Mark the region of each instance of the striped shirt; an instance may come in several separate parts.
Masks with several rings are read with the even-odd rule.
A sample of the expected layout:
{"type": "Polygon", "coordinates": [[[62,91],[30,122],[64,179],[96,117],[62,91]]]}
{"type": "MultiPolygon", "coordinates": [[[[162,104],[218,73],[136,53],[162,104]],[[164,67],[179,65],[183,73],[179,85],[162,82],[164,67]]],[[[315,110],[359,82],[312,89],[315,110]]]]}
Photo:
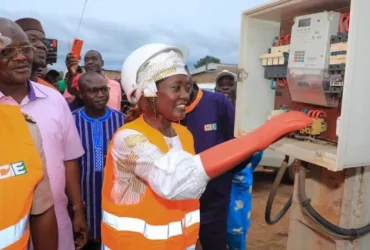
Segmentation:
{"type": "Polygon", "coordinates": [[[121,127],[124,123],[124,114],[107,107],[107,110],[105,115],[97,119],[88,117],[84,110],[84,106],[74,111],[73,114],[82,144],[86,152],[84,156],[79,159],[80,167],[81,189],[83,199],[86,203],[86,214],[88,223],[90,230],[89,235],[89,239],[95,239],[99,240],[101,237],[101,231],[100,227],[101,219],[101,194],[103,179],[103,167],[104,169],[107,151],[110,141],[117,129],[121,127]]]}

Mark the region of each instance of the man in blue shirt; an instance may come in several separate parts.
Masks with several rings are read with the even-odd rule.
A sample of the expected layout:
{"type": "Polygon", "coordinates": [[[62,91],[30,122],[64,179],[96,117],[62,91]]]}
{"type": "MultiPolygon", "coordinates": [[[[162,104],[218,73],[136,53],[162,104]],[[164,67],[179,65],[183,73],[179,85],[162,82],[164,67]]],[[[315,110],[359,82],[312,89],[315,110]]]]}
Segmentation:
{"type": "Polygon", "coordinates": [[[86,201],[86,215],[88,224],[90,229],[89,236],[89,244],[87,249],[100,249],[101,230],[100,226],[102,212],[101,205],[103,174],[108,146],[116,130],[124,125],[124,114],[108,107],[107,104],[109,97],[109,90],[106,80],[101,74],[94,72],[82,73],[78,80],[79,92],[79,98],[83,101],[84,106],[75,110],[73,114],[80,137],[86,154],[79,159],[80,167],[81,189],[83,200],[86,201]]]}
{"type": "MultiPolygon", "coordinates": [[[[235,113],[233,105],[223,94],[203,91],[194,83],[190,97],[190,101],[186,110],[187,114],[185,119],[181,123],[189,129],[194,137],[195,151],[197,154],[214,146],[234,138],[233,134],[234,128],[234,119],[235,113]]],[[[205,191],[200,199],[200,230],[199,234],[200,240],[203,250],[227,250],[227,218],[233,174],[239,171],[247,165],[244,163],[239,166],[210,181],[207,186],[205,191]]],[[[192,82],[190,73],[189,72],[190,80],[192,82]]]]}

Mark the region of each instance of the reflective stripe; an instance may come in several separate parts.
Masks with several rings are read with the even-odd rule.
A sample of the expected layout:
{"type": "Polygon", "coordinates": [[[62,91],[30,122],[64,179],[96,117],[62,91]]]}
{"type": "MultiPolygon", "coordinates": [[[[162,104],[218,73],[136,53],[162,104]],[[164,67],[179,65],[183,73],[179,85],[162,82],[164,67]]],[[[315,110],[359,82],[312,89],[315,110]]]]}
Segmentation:
{"type": "Polygon", "coordinates": [[[164,240],[169,238],[173,236],[182,235],[184,227],[188,227],[195,224],[200,222],[200,217],[199,210],[196,210],[186,214],[184,219],[181,221],[172,222],[166,225],[151,225],[140,219],[127,217],[119,217],[104,211],[103,210],[102,217],[102,221],[112,227],[118,231],[124,231],[135,232],[143,234],[147,239],[154,240],[164,240]]]}
{"type": "Polygon", "coordinates": [[[29,216],[27,215],[23,218],[17,223],[2,230],[0,230],[0,249],[3,249],[15,243],[23,236],[27,229],[29,216]]]}
{"type": "MultiPolygon", "coordinates": [[[[102,243],[101,248],[101,250],[112,250],[106,246],[102,243]]],[[[187,247],[185,250],[195,250],[196,245],[192,245],[194,246],[187,247]]]]}
{"type": "Polygon", "coordinates": [[[102,243],[101,248],[101,250],[112,250],[106,246],[102,243]]]}

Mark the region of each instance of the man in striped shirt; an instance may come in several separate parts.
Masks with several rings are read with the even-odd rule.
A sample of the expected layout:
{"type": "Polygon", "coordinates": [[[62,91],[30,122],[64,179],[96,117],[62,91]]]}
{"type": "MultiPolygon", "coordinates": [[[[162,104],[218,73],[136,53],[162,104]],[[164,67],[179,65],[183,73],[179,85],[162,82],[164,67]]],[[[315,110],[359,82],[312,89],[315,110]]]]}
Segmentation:
{"type": "Polygon", "coordinates": [[[88,249],[100,249],[99,244],[101,237],[101,231],[100,227],[101,219],[101,192],[103,180],[103,169],[105,165],[107,150],[109,144],[115,131],[124,124],[124,114],[108,107],[107,104],[109,97],[109,88],[105,79],[101,74],[92,71],[81,75],[78,82],[79,92],[80,98],[84,101],[85,106],[78,109],[73,112],[73,116],[84,148],[86,152],[84,156],[80,158],[81,182],[82,197],[86,204],[86,214],[88,223],[90,230],[89,234],[90,246],[88,249]]]}

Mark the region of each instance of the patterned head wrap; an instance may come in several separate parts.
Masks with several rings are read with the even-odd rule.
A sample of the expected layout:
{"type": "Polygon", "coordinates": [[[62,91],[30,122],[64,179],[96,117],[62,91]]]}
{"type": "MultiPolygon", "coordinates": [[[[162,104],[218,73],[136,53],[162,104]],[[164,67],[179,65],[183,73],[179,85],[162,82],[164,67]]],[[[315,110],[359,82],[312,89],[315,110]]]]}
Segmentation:
{"type": "Polygon", "coordinates": [[[185,69],[185,65],[183,57],[181,53],[175,50],[171,50],[160,53],[151,58],[142,65],[139,69],[137,73],[137,87],[136,91],[141,91],[144,97],[157,97],[157,91],[156,82],[171,76],[178,75],[189,75],[185,69]]]}

